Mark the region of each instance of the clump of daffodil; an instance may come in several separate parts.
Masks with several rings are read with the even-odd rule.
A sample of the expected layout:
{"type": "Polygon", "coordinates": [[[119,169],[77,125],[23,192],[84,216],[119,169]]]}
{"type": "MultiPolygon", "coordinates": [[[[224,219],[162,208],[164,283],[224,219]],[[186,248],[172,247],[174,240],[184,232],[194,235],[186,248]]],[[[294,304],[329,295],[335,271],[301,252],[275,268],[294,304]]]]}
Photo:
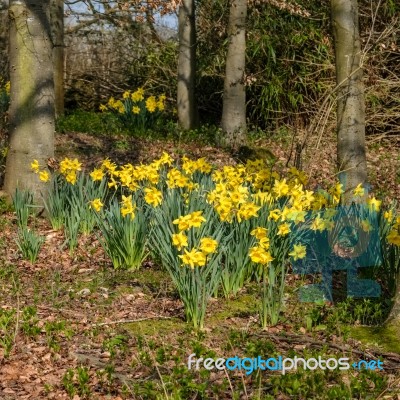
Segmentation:
{"type": "Polygon", "coordinates": [[[40,165],[38,161],[36,159],[32,161],[30,165],[33,172],[39,175],[39,177],[40,181],[44,182],[48,182],[50,179],[50,175],[48,171],[46,170],[40,170],[40,165]]]}
{"type": "Polygon", "coordinates": [[[133,130],[143,132],[153,124],[158,116],[166,109],[166,97],[164,93],[157,97],[153,95],[145,96],[145,91],[143,88],[139,88],[135,91],[127,90],[123,93],[120,99],[110,98],[106,104],[100,105],[100,110],[104,112],[108,111],[116,113],[118,117],[128,128],[132,128],[133,130]]]}
{"type": "MultiPolygon", "coordinates": [[[[98,221],[104,221],[101,228],[103,237],[116,233],[120,227],[124,232],[134,227],[140,218],[152,228],[152,251],[163,259],[163,264],[170,272],[184,302],[187,319],[199,324],[203,298],[200,291],[214,294],[219,284],[226,297],[236,293],[251,279],[264,284],[261,296],[264,311],[260,314],[262,323],[274,323],[279,316],[288,259],[296,261],[306,257],[306,250],[299,232],[316,231],[322,238],[335,228],[344,186],[338,182],[328,190],[307,190],[307,175],[293,167],[284,175],[280,175],[263,160],[248,160],[245,165],[214,167],[203,158],[191,159],[185,156],[179,161],[165,153],[150,163],[118,165],[107,158],[89,174],[77,173],[83,169],[79,161],[66,158],[61,161],[59,171],[66,181],[76,186],[65,185],[67,193],[83,192],[88,196],[81,202],[98,221]],[[107,196],[107,186],[114,189],[111,196],[107,196]],[[104,193],[94,192],[99,187],[105,187],[104,193]],[[92,190],[81,190],[85,185],[92,190]]],[[[102,107],[104,111],[112,111],[125,120],[146,126],[165,108],[165,95],[155,96],[140,89],[124,91],[120,99],[111,98],[102,107]]],[[[390,209],[384,213],[382,220],[386,225],[384,233],[391,249],[400,245],[400,221],[390,209]]],[[[380,217],[381,200],[366,196],[366,189],[360,183],[349,193],[358,198],[366,197],[366,212],[380,217]]],[[[38,160],[32,160],[31,168],[43,182],[51,177],[38,160]]],[[[360,231],[369,233],[374,229],[366,213],[357,222],[360,231]]],[[[108,249],[111,258],[125,233],[119,233],[108,249]]],[[[120,253],[120,261],[113,261],[114,265],[137,265],[136,261],[123,261],[120,253]]],[[[126,238],[128,244],[134,235],[133,231],[126,238]]]]}
{"type": "Polygon", "coordinates": [[[77,172],[82,170],[82,165],[78,160],[76,157],[74,160],[72,160],[66,157],[60,162],[60,166],[59,171],[65,178],[67,182],[73,185],[76,183],[77,179],[77,172]]]}

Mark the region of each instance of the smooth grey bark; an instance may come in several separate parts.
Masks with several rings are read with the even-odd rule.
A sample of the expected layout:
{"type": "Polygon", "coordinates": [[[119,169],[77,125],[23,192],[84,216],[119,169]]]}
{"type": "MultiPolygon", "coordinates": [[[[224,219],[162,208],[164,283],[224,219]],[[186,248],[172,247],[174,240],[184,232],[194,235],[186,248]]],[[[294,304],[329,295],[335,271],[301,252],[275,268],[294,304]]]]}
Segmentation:
{"type": "Polygon", "coordinates": [[[50,0],[51,14],[51,29],[53,48],[54,83],[55,107],[55,116],[58,117],[64,115],[64,0],[50,0]]]}
{"type": "Polygon", "coordinates": [[[338,87],[337,96],[337,160],[340,173],[339,177],[345,191],[344,196],[344,203],[349,202],[352,198],[351,191],[360,183],[364,185],[367,181],[367,174],[365,140],[365,104],[364,93],[361,45],[359,31],[358,0],[331,0],[331,7],[336,66],[336,75],[338,87]]]}
{"type": "Polygon", "coordinates": [[[39,193],[44,191],[45,185],[31,170],[30,163],[36,158],[42,167],[46,167],[48,158],[54,156],[54,88],[52,62],[52,49],[50,29],[50,19],[49,0],[11,0],[9,5],[10,39],[9,55],[10,59],[11,102],[9,111],[10,135],[9,149],[6,162],[4,189],[9,195],[13,195],[16,188],[27,189],[33,192],[36,202],[40,202],[39,193]]]}
{"type": "Polygon", "coordinates": [[[197,125],[197,108],[195,96],[196,51],[196,39],[195,16],[195,4],[194,0],[183,0],[179,8],[179,45],[178,68],[177,102],[178,120],[182,128],[186,130],[194,129],[197,125]]]}
{"type": "Polygon", "coordinates": [[[400,327],[400,271],[398,271],[396,281],[396,290],[393,297],[393,305],[386,322],[387,325],[394,325],[398,327],[400,327]]]}
{"type": "Polygon", "coordinates": [[[246,33],[247,0],[231,0],[228,28],[228,48],[226,60],[226,68],[224,84],[223,107],[221,123],[221,127],[224,133],[222,140],[223,144],[234,147],[238,147],[245,142],[246,136],[246,107],[245,76],[246,33]]]}

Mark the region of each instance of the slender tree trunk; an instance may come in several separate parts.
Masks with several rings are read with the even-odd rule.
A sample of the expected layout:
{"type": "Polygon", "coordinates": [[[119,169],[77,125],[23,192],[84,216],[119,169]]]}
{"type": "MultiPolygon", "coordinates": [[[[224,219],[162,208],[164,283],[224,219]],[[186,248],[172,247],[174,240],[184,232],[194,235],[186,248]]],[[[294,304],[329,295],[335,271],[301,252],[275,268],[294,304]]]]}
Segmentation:
{"type": "Polygon", "coordinates": [[[6,170],[4,188],[9,195],[13,195],[17,187],[31,190],[39,203],[39,194],[44,188],[44,183],[31,171],[30,164],[36,158],[42,167],[46,167],[46,160],[54,155],[54,88],[52,62],[52,51],[49,16],[49,0],[11,0],[9,7],[10,29],[10,63],[11,101],[9,113],[10,131],[10,141],[6,164],[6,170]]]}
{"type": "Polygon", "coordinates": [[[195,16],[195,4],[194,0],[183,0],[179,10],[179,46],[178,71],[177,106],[179,123],[183,129],[187,130],[194,129],[197,125],[197,108],[195,96],[195,83],[196,61],[196,39],[195,16]]]}
{"type": "Polygon", "coordinates": [[[224,135],[222,140],[224,144],[234,147],[237,147],[245,142],[246,136],[246,97],[244,80],[245,80],[246,29],[247,5],[247,0],[231,0],[231,4],[228,27],[228,37],[229,41],[226,62],[226,69],[224,85],[223,106],[221,125],[224,135]]]}
{"type": "Polygon", "coordinates": [[[51,28],[53,47],[54,82],[55,108],[55,116],[58,117],[64,114],[64,0],[51,0],[50,4],[51,8],[51,28]]]}
{"type": "Polygon", "coordinates": [[[390,313],[387,319],[386,324],[391,325],[389,324],[395,325],[400,327],[400,272],[398,272],[396,282],[396,290],[393,297],[394,304],[393,305],[390,313]]]}
{"type": "Polygon", "coordinates": [[[361,46],[359,33],[358,0],[331,0],[331,7],[335,49],[337,83],[339,86],[337,104],[337,145],[338,167],[340,172],[340,179],[345,191],[344,198],[345,202],[351,201],[351,191],[360,183],[365,184],[367,180],[367,175],[365,141],[365,110],[364,89],[362,80],[363,76],[361,46]]]}

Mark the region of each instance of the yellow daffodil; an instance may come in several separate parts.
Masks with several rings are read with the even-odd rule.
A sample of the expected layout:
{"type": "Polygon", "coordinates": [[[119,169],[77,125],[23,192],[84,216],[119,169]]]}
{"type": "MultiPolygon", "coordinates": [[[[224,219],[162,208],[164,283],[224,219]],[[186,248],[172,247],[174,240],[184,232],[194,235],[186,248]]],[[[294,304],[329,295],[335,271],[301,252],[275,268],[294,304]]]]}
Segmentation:
{"type": "Polygon", "coordinates": [[[96,198],[90,202],[90,207],[94,209],[97,212],[99,212],[104,205],[101,201],[101,199],[100,198],[96,198]]]}
{"type": "Polygon", "coordinates": [[[157,109],[160,111],[164,111],[165,107],[165,105],[164,101],[158,100],[156,104],[157,109]]]}
{"type": "Polygon", "coordinates": [[[264,265],[274,260],[270,253],[263,248],[261,247],[252,247],[249,252],[249,255],[252,261],[255,263],[263,264],[264,265]]]}
{"type": "Polygon", "coordinates": [[[250,232],[250,235],[254,236],[259,240],[263,238],[267,237],[267,229],[262,227],[258,227],[254,229],[250,232]]]}
{"type": "Polygon", "coordinates": [[[131,100],[134,102],[142,101],[144,98],[144,90],[142,88],[138,88],[131,96],[131,100]]]}
{"type": "Polygon", "coordinates": [[[273,219],[272,220],[276,221],[280,218],[281,212],[279,209],[274,209],[269,212],[268,220],[269,220],[273,219]]]}
{"type": "Polygon", "coordinates": [[[270,248],[270,241],[268,237],[263,237],[259,239],[259,246],[267,250],[268,249],[270,248]]]}
{"type": "Polygon", "coordinates": [[[353,191],[354,196],[359,197],[360,197],[364,196],[365,192],[365,189],[363,188],[361,183],[359,184],[358,184],[356,188],[353,191]]]}
{"type": "Polygon", "coordinates": [[[32,170],[36,173],[39,173],[40,166],[38,160],[35,159],[30,165],[32,170]]]}
{"type": "Polygon", "coordinates": [[[215,252],[218,246],[218,242],[215,240],[211,238],[209,238],[205,237],[207,238],[202,238],[200,241],[200,247],[199,247],[202,252],[206,254],[210,254],[215,252]]]}
{"type": "Polygon", "coordinates": [[[69,171],[65,177],[65,178],[67,182],[73,185],[76,183],[77,179],[77,175],[75,171],[71,170],[70,173],[69,171]]]}
{"type": "Polygon", "coordinates": [[[60,169],[59,169],[61,174],[67,175],[71,172],[74,172],[81,171],[81,167],[82,165],[78,160],[76,157],[74,160],[72,160],[68,158],[64,158],[60,163],[60,169]]]}
{"type": "Polygon", "coordinates": [[[180,250],[184,247],[187,247],[188,245],[188,237],[181,232],[180,233],[172,235],[172,241],[174,246],[177,247],[178,250],[180,250]]]}
{"type": "Polygon", "coordinates": [[[206,220],[202,215],[203,211],[196,211],[188,215],[189,219],[189,223],[191,227],[200,227],[203,222],[206,222],[206,220]]]}
{"type": "Polygon", "coordinates": [[[291,210],[288,214],[287,216],[289,220],[295,222],[293,223],[297,224],[301,222],[305,222],[306,211],[301,211],[291,210]]]}
{"type": "Polygon", "coordinates": [[[321,231],[325,230],[325,223],[324,219],[322,219],[318,214],[317,217],[316,217],[311,225],[310,229],[314,231],[321,231]]]}
{"type": "Polygon", "coordinates": [[[76,158],[70,162],[70,169],[73,169],[75,171],[81,171],[82,163],[79,162],[77,158],[76,158]]]}
{"type": "Polygon", "coordinates": [[[391,222],[393,219],[393,212],[394,211],[390,210],[388,212],[387,210],[384,214],[384,218],[388,221],[391,222]]]}
{"type": "Polygon", "coordinates": [[[280,236],[286,236],[291,231],[290,229],[290,225],[287,223],[283,223],[278,226],[278,230],[277,235],[280,236]]]}
{"type": "Polygon", "coordinates": [[[39,173],[39,179],[43,182],[48,182],[50,179],[50,173],[49,175],[48,171],[44,170],[39,173]]]}
{"type": "Polygon", "coordinates": [[[374,197],[369,199],[368,198],[367,203],[368,205],[371,210],[375,210],[377,213],[380,209],[380,208],[382,201],[378,200],[374,197]]]}
{"type": "Polygon", "coordinates": [[[256,217],[258,210],[262,207],[255,205],[257,204],[250,202],[248,202],[241,205],[240,208],[237,213],[237,219],[239,223],[243,220],[241,219],[246,220],[252,217],[256,217]]]}
{"type": "Polygon", "coordinates": [[[157,107],[157,102],[155,96],[149,96],[146,101],[145,104],[147,110],[151,113],[155,112],[157,107]]]}
{"type": "Polygon", "coordinates": [[[299,259],[302,259],[306,257],[306,246],[299,244],[301,245],[294,245],[293,251],[289,253],[289,256],[293,257],[293,260],[296,261],[299,259]]]}
{"type": "Polygon", "coordinates": [[[122,199],[121,203],[122,205],[121,209],[121,213],[124,218],[128,215],[132,216],[131,217],[131,219],[134,219],[135,215],[134,210],[135,212],[136,206],[132,204],[132,195],[128,196],[126,196],[122,195],[122,199]]]}
{"type": "Polygon", "coordinates": [[[183,231],[188,229],[192,226],[189,224],[189,220],[188,216],[181,216],[173,221],[173,224],[178,225],[178,229],[181,231],[183,231]]]}
{"type": "Polygon", "coordinates": [[[283,181],[275,180],[275,182],[273,187],[273,191],[276,195],[276,198],[279,198],[287,195],[289,191],[289,187],[286,182],[286,179],[281,180],[283,181]]]}
{"type": "Polygon", "coordinates": [[[174,160],[173,159],[168,153],[164,152],[163,153],[159,160],[161,164],[166,164],[170,166],[171,166],[174,160]]]}
{"type": "Polygon", "coordinates": [[[158,206],[162,201],[162,192],[153,187],[154,188],[145,188],[145,200],[146,202],[154,207],[158,206]]]}
{"type": "Polygon", "coordinates": [[[195,266],[204,266],[206,262],[206,258],[205,254],[198,250],[194,248],[190,251],[189,251],[185,249],[183,255],[179,255],[178,257],[182,259],[183,264],[188,265],[190,266],[193,270],[195,266]]]}
{"type": "Polygon", "coordinates": [[[397,229],[392,229],[389,233],[387,237],[388,244],[389,243],[398,246],[400,246],[400,235],[397,229]]]}
{"type": "Polygon", "coordinates": [[[94,169],[90,174],[91,177],[93,181],[100,181],[102,180],[104,176],[104,172],[100,169],[94,169]]]}

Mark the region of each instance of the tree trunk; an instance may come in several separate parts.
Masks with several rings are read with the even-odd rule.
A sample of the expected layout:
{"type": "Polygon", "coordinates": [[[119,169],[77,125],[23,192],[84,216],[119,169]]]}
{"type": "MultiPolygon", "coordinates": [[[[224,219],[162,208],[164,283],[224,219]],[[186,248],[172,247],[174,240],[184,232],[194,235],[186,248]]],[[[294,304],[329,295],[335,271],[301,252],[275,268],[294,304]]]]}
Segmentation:
{"type": "Polygon", "coordinates": [[[54,88],[52,62],[52,51],[49,16],[49,0],[11,0],[9,7],[10,31],[10,63],[11,101],[9,113],[10,133],[9,151],[7,156],[4,189],[9,195],[13,195],[17,187],[31,190],[39,203],[39,195],[46,185],[31,171],[30,164],[36,158],[44,168],[48,158],[54,156],[54,88]]]}
{"type": "Polygon", "coordinates": [[[350,201],[352,197],[351,191],[360,183],[364,185],[367,179],[365,140],[365,110],[364,89],[362,80],[363,76],[361,46],[359,33],[358,4],[357,0],[331,0],[331,6],[336,62],[336,74],[338,87],[337,112],[337,154],[338,166],[340,173],[339,177],[345,191],[344,196],[345,203],[350,201]]]}
{"type": "Polygon", "coordinates": [[[186,130],[194,129],[197,125],[197,109],[195,95],[196,49],[195,7],[194,0],[183,0],[179,10],[179,46],[178,69],[177,103],[178,117],[181,127],[186,130]]]}
{"type": "Polygon", "coordinates": [[[54,81],[55,109],[55,116],[58,117],[64,115],[64,0],[51,0],[50,4],[51,8],[51,28],[53,48],[54,81]]]}
{"type": "Polygon", "coordinates": [[[224,85],[223,106],[221,125],[224,135],[222,139],[223,144],[231,146],[236,148],[245,142],[246,136],[246,99],[245,86],[244,82],[245,78],[246,29],[247,5],[247,0],[231,0],[231,3],[228,26],[228,48],[226,62],[226,69],[224,85]]]}

